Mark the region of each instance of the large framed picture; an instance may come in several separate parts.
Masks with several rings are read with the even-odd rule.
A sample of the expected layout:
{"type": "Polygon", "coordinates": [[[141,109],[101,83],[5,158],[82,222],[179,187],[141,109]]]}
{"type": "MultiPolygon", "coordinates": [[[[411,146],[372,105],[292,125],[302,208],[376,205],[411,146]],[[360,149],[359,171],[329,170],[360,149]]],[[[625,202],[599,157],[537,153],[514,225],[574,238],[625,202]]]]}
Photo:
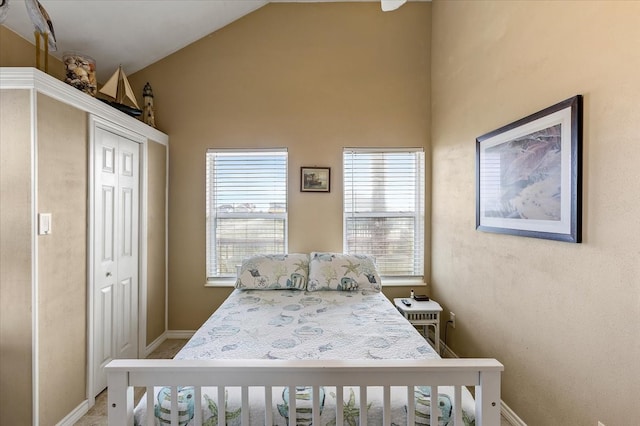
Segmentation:
{"type": "Polygon", "coordinates": [[[582,96],[578,95],[522,119],[476,138],[476,229],[483,231],[579,243],[581,242],[582,164],[582,96]]]}
{"type": "Polygon", "coordinates": [[[301,167],[301,192],[330,192],[330,168],[326,167],[301,167]]]}

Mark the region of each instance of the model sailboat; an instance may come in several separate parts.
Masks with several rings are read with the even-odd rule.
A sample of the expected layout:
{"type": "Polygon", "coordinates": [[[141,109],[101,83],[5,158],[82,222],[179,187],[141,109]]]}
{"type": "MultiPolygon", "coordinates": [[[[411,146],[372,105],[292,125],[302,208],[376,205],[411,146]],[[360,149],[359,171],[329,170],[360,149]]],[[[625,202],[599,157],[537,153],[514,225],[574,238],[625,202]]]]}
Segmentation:
{"type": "Polygon", "coordinates": [[[114,101],[102,100],[116,108],[132,116],[138,116],[142,114],[137,102],[135,96],[126,76],[123,71],[120,65],[118,69],[104,85],[99,91],[101,93],[115,100],[114,101]],[[124,103],[126,102],[134,106],[127,105],[124,103]]]}

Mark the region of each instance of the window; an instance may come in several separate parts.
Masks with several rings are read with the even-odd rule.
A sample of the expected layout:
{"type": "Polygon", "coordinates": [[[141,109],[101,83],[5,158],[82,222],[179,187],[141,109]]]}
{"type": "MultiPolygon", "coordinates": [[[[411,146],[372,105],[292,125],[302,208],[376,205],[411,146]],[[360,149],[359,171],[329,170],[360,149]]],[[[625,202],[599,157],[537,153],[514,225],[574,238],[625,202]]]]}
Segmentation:
{"type": "Polygon", "coordinates": [[[388,278],[423,278],[424,268],[424,200],[425,196],[424,181],[424,154],[422,149],[345,149],[343,154],[344,168],[344,252],[351,254],[369,254],[375,257],[380,274],[388,278]]]}
{"type": "Polygon", "coordinates": [[[236,276],[236,266],[240,264],[243,258],[256,254],[273,253],[287,253],[287,150],[208,150],[206,157],[206,254],[207,281],[218,278],[230,278],[236,276]]]}

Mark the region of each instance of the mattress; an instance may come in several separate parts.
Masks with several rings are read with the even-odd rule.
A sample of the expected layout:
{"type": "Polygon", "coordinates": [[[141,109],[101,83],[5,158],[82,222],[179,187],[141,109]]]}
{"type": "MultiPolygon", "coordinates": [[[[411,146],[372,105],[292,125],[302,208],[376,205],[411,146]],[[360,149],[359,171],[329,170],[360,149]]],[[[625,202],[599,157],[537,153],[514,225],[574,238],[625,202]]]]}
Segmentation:
{"type": "MultiPolygon", "coordinates": [[[[366,291],[356,292],[335,291],[263,290],[234,290],[227,300],[214,312],[177,355],[175,359],[421,359],[439,358],[437,354],[420,333],[405,319],[382,293],[366,291]]],[[[290,414],[287,407],[288,389],[274,387],[273,396],[274,424],[286,425],[290,414]]],[[[392,423],[406,425],[406,389],[391,387],[392,423]]],[[[335,424],[335,388],[325,387],[321,389],[321,425],[335,424]]],[[[382,424],[382,390],[377,388],[367,389],[368,405],[368,424],[382,424]]],[[[359,388],[346,388],[344,392],[345,424],[357,424],[359,399],[359,388]]],[[[170,397],[168,388],[156,388],[154,412],[157,424],[164,424],[169,417],[170,397]]],[[[264,424],[264,394],[258,389],[251,389],[249,395],[251,424],[264,424]]],[[[228,425],[240,424],[240,389],[228,388],[226,414],[228,425]]],[[[216,404],[217,388],[203,388],[203,421],[217,422],[218,408],[216,404]]],[[[310,424],[308,417],[311,389],[301,387],[296,389],[297,424],[310,424]]],[[[440,425],[448,425],[452,414],[453,388],[440,387],[438,399],[441,412],[440,425]]],[[[416,387],[416,418],[428,424],[430,387],[416,387]]],[[[192,414],[192,387],[179,389],[181,425],[188,424],[192,414]]],[[[466,388],[463,393],[463,416],[466,424],[473,424],[474,402],[466,388]]],[[[147,398],[143,398],[135,411],[136,424],[145,424],[144,413],[147,398]]]]}

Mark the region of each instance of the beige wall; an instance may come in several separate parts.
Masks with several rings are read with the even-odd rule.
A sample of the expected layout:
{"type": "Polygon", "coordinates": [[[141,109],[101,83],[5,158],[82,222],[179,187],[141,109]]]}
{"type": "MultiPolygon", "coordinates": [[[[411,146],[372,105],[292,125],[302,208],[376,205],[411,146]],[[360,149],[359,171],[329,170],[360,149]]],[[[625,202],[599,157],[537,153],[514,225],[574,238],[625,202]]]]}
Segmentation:
{"type": "Polygon", "coordinates": [[[315,250],[342,251],[342,148],[353,146],[426,146],[429,138],[429,73],[430,3],[410,3],[393,13],[382,13],[377,3],[325,3],[321,4],[270,4],[132,76],[131,81],[137,93],[147,81],[154,87],[157,126],[171,137],[170,165],[169,233],[169,330],[195,330],[211,314],[231,290],[205,288],[205,153],[208,148],[231,147],[288,147],[289,153],[289,252],[309,252],[315,250]],[[331,194],[299,193],[300,166],[331,166],[331,194]]]}
{"type": "Polygon", "coordinates": [[[31,424],[33,404],[32,373],[32,266],[37,264],[38,336],[38,405],[39,424],[56,424],[86,399],[86,230],[87,134],[85,113],[39,94],[34,108],[37,113],[37,193],[32,197],[31,143],[31,90],[3,90],[0,99],[0,181],[1,185],[0,208],[1,261],[0,270],[0,366],[2,380],[0,391],[0,424],[31,424]],[[33,260],[32,233],[35,219],[31,210],[36,204],[39,212],[52,213],[52,235],[37,236],[37,261],[33,260]]]}
{"type": "Polygon", "coordinates": [[[146,342],[147,346],[152,343],[165,332],[166,296],[166,211],[166,182],[167,176],[166,171],[167,147],[161,144],[150,141],[147,146],[148,185],[147,190],[148,204],[147,225],[148,229],[147,244],[147,316],[146,342]]]}
{"type": "Polygon", "coordinates": [[[435,297],[456,314],[457,329],[449,329],[448,343],[459,356],[494,356],[504,363],[503,399],[528,425],[595,425],[598,420],[609,426],[634,424],[640,416],[640,220],[640,197],[638,193],[640,149],[639,24],[640,2],[571,2],[437,1],[433,2],[432,65],[432,153],[433,157],[432,216],[432,277],[435,297]],[[475,138],[576,94],[584,94],[583,244],[574,244],[479,232],[475,230],[475,138]]]}
{"type": "MultiPolygon", "coordinates": [[[[34,44],[35,40],[26,40],[4,26],[0,26],[0,66],[5,67],[36,67],[36,56],[34,44]]],[[[63,64],[60,60],[49,55],[49,74],[60,80],[64,80],[65,73],[63,64]]],[[[41,67],[44,67],[44,60],[41,56],[41,67]]]]}
{"type": "MultiPolygon", "coordinates": [[[[640,267],[640,199],[634,191],[640,155],[638,52],[640,4],[629,2],[435,2],[431,4],[410,3],[391,14],[382,14],[375,4],[271,4],[132,76],[138,94],[146,80],[154,87],[157,124],[172,137],[170,184],[170,330],[195,329],[228,293],[228,289],[204,288],[204,153],[208,147],[287,146],[290,153],[290,251],[341,250],[340,154],[342,146],[427,146],[432,139],[432,236],[431,275],[435,299],[457,314],[457,329],[449,328],[448,343],[460,356],[492,356],[504,362],[503,399],[530,425],[590,424],[623,425],[640,416],[637,396],[640,392],[640,267]],[[475,137],[578,93],[585,95],[583,244],[574,244],[477,232],[475,228],[475,137]],[[299,194],[297,177],[301,165],[332,166],[331,194],[299,194]]],[[[0,66],[33,66],[32,46],[21,38],[7,44],[7,30],[0,27],[0,66]],[[6,49],[15,42],[24,47],[17,53],[6,49]]],[[[2,385],[7,377],[7,335],[2,328],[2,385]]],[[[30,378],[29,361],[21,373],[17,359],[10,372],[30,378]]],[[[29,300],[26,285],[14,300],[29,300]]],[[[8,311],[2,306],[3,327],[8,311]]]]}
{"type": "MultiPolygon", "coordinates": [[[[39,346],[40,424],[55,424],[86,399],[86,262],[87,180],[87,113],[38,94],[37,102],[39,211],[53,213],[53,234],[38,237],[39,305],[39,346]]],[[[30,91],[3,90],[0,99],[0,230],[2,241],[0,257],[0,424],[16,424],[31,423],[32,402],[31,267],[31,178],[30,91]],[[15,400],[28,402],[16,405],[15,400]]],[[[161,222],[165,216],[166,146],[149,142],[149,244],[147,276],[149,280],[147,334],[148,344],[164,332],[165,226],[161,222]]],[[[33,66],[35,61],[33,45],[0,25],[0,66],[33,66]]],[[[50,59],[50,74],[60,79],[63,75],[61,62],[50,59]]]]}
{"type": "Polygon", "coordinates": [[[52,213],[52,234],[38,237],[38,319],[40,424],[56,424],[86,399],[86,316],[87,178],[87,116],[84,112],[40,94],[37,98],[38,164],[38,211],[52,213]]]}
{"type": "Polygon", "coordinates": [[[32,424],[32,352],[31,348],[32,336],[31,328],[32,320],[31,304],[32,292],[31,186],[30,92],[26,90],[1,90],[0,95],[0,313],[0,424],[32,424]]]}

